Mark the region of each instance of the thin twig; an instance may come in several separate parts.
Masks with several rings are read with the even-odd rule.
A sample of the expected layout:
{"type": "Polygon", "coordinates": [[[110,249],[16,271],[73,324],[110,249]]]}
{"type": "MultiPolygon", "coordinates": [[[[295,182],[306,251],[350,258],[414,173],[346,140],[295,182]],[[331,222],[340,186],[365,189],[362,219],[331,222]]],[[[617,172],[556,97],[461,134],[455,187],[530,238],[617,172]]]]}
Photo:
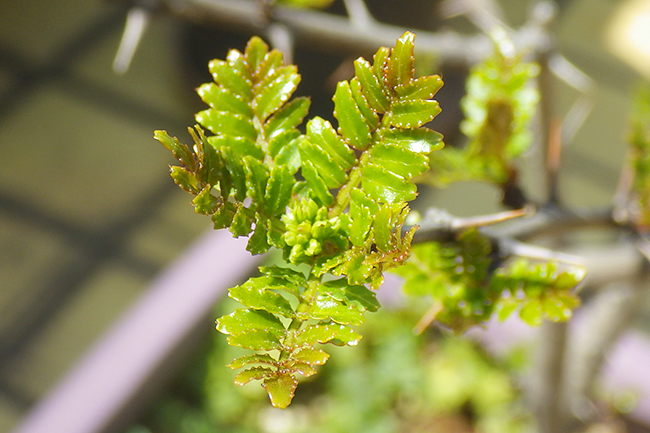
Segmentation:
{"type": "MultiPolygon", "coordinates": [[[[394,42],[404,31],[402,27],[375,22],[370,27],[370,32],[359,28],[347,17],[338,16],[315,10],[288,8],[276,6],[273,10],[273,20],[284,23],[293,33],[297,43],[313,46],[318,46],[339,52],[348,51],[356,55],[374,51],[380,46],[392,46],[394,42]]],[[[252,0],[165,0],[168,9],[178,15],[194,20],[204,21],[208,20],[239,31],[262,32],[267,24],[266,16],[258,3],[252,0]]],[[[474,35],[464,35],[450,31],[436,33],[427,31],[413,29],[418,36],[418,51],[433,55],[442,64],[471,65],[482,59],[491,52],[492,44],[488,36],[482,34],[474,35]]],[[[518,51],[535,52],[547,51],[550,45],[548,34],[542,29],[522,28],[511,33],[512,37],[518,51]]]]}
{"type": "Polygon", "coordinates": [[[344,2],[348,15],[353,26],[357,27],[360,31],[370,31],[372,26],[376,23],[375,19],[373,18],[364,1],[362,0],[344,0],[344,2]]]}
{"type": "Polygon", "coordinates": [[[118,74],[124,74],[128,70],[146,29],[151,19],[152,11],[147,8],[136,6],[128,11],[125,27],[118,50],[113,62],[113,70],[118,74]]]}
{"type": "Polygon", "coordinates": [[[431,324],[436,318],[438,314],[442,311],[443,307],[442,303],[435,301],[431,306],[418,322],[415,326],[413,330],[414,334],[419,335],[423,333],[431,324]]]}

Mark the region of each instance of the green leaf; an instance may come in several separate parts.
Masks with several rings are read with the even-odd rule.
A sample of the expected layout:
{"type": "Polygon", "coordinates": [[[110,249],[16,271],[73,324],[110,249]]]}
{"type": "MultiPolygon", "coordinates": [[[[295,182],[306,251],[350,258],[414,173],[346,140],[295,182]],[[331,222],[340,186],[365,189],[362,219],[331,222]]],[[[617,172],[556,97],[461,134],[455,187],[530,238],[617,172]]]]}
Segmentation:
{"type": "Polygon", "coordinates": [[[269,83],[262,82],[258,93],[257,93],[253,102],[253,108],[258,118],[263,120],[276,111],[290,98],[300,81],[300,77],[295,66],[287,66],[278,69],[269,83]]]}
{"type": "Polygon", "coordinates": [[[307,135],[311,144],[325,154],[329,156],[334,163],[342,169],[348,169],[352,167],[356,160],[354,153],[344,142],[328,121],[316,116],[307,123],[307,135]]]}
{"type": "Polygon", "coordinates": [[[266,80],[274,74],[276,70],[283,66],[283,57],[282,53],[276,50],[271,50],[260,64],[254,76],[254,80],[259,83],[260,83],[266,80]]]}
{"type": "Polygon", "coordinates": [[[195,194],[199,193],[198,185],[198,181],[195,174],[182,167],[176,166],[170,166],[170,175],[176,184],[182,189],[188,192],[195,194]]]}
{"type": "Polygon", "coordinates": [[[311,101],[305,97],[300,97],[294,99],[285,105],[278,111],[273,114],[266,123],[264,127],[266,137],[270,140],[279,134],[295,128],[301,124],[303,119],[308,113],[311,101]]]}
{"type": "Polygon", "coordinates": [[[225,197],[227,197],[229,192],[228,188],[229,175],[225,173],[221,158],[217,151],[209,143],[204,133],[203,129],[197,126],[195,131],[188,127],[188,131],[192,137],[195,143],[194,148],[199,164],[197,175],[203,182],[214,186],[218,185],[223,186],[226,191],[225,197]]]}
{"type": "Polygon", "coordinates": [[[363,167],[362,186],[365,192],[371,197],[384,202],[391,203],[396,203],[402,201],[410,201],[416,198],[416,187],[413,183],[407,182],[399,176],[386,170],[379,166],[373,165],[363,167]]]}
{"type": "Polygon", "coordinates": [[[296,140],[302,135],[297,129],[290,129],[288,130],[282,131],[274,135],[272,139],[269,140],[268,145],[268,152],[273,159],[274,157],[276,165],[286,164],[278,162],[278,159],[281,158],[280,153],[290,144],[295,141],[294,146],[298,161],[300,160],[298,152],[297,142],[296,140]]]}
{"type": "Polygon", "coordinates": [[[232,231],[234,237],[246,236],[250,233],[252,229],[252,225],[254,221],[254,212],[248,208],[243,206],[239,206],[233,217],[232,224],[230,227],[231,233],[232,231]]]}
{"type": "Polygon", "coordinates": [[[272,170],[266,186],[266,190],[264,196],[266,211],[269,215],[276,215],[283,214],[291,199],[292,189],[296,182],[288,166],[275,166],[272,170]]]}
{"type": "Polygon", "coordinates": [[[369,104],[365,96],[364,96],[362,88],[358,78],[354,77],[350,82],[350,88],[351,88],[353,97],[358,108],[363,116],[365,122],[367,123],[371,130],[376,129],[379,125],[379,118],[376,112],[369,104]]]}
{"type": "Polygon", "coordinates": [[[349,214],[351,219],[350,232],[350,239],[353,244],[357,246],[361,246],[365,244],[367,236],[373,223],[374,216],[379,208],[374,201],[370,200],[362,190],[355,188],[350,193],[350,209],[349,214]]]}
{"type": "Polygon", "coordinates": [[[302,363],[309,365],[324,365],[330,357],[326,352],[320,349],[312,347],[305,347],[298,350],[291,355],[291,359],[295,360],[302,363]]]}
{"type": "Polygon", "coordinates": [[[529,325],[532,326],[537,326],[541,325],[543,317],[543,311],[542,306],[540,301],[536,299],[532,299],[527,301],[521,309],[519,314],[521,319],[529,325]]]}
{"type": "Polygon", "coordinates": [[[400,98],[414,100],[420,99],[427,100],[433,98],[438,91],[443,85],[443,81],[439,75],[432,75],[418,78],[405,84],[397,86],[395,90],[397,94],[400,98]]]}
{"type": "Polygon", "coordinates": [[[154,138],[160,142],[166,148],[170,151],[174,157],[190,171],[196,171],[196,163],[192,153],[188,146],[181,144],[177,138],[169,136],[166,131],[160,130],[156,130],[154,133],[154,138]]]}
{"type": "Polygon", "coordinates": [[[391,247],[392,230],[391,229],[391,215],[393,210],[390,204],[386,203],[381,206],[376,214],[373,225],[374,241],[379,251],[384,252],[390,251],[391,247]]]}
{"type": "Polygon", "coordinates": [[[347,325],[347,324],[358,325],[362,324],[364,320],[362,311],[358,309],[353,305],[346,305],[336,300],[330,296],[324,295],[319,295],[311,302],[306,313],[309,317],[318,320],[328,319],[340,324],[347,325]]]}
{"type": "Polygon", "coordinates": [[[243,137],[236,137],[227,135],[225,136],[212,136],[208,138],[208,142],[216,149],[223,153],[225,147],[232,152],[234,158],[236,158],[241,165],[242,159],[247,156],[251,156],[256,159],[261,160],[264,158],[264,154],[263,150],[255,144],[255,142],[243,137]]]}
{"type": "Polygon", "coordinates": [[[333,100],[334,100],[334,115],[339,123],[339,132],[347,142],[351,146],[359,150],[365,150],[368,146],[372,137],[370,133],[370,129],[362,113],[354,100],[350,86],[346,80],[338,83],[333,100]]]}
{"type": "Polygon", "coordinates": [[[556,322],[561,321],[565,321],[569,319],[572,314],[571,309],[566,307],[562,302],[556,299],[547,297],[542,300],[542,308],[545,316],[551,320],[556,322]]]}
{"type": "Polygon", "coordinates": [[[294,372],[298,373],[305,377],[309,377],[317,373],[317,369],[314,367],[310,365],[302,363],[295,363],[291,365],[290,369],[294,372]]]}
{"type": "Polygon", "coordinates": [[[234,360],[226,366],[232,369],[237,369],[247,365],[254,364],[264,364],[273,366],[277,365],[277,361],[268,354],[255,354],[241,357],[234,360]]]}
{"type": "MultiPolygon", "coordinates": [[[[324,150],[316,146],[309,142],[304,142],[300,147],[301,162],[303,160],[303,172],[306,165],[313,167],[323,181],[328,189],[337,188],[346,182],[346,173],[344,169],[332,159],[331,155],[327,154],[324,150]]],[[[303,174],[306,179],[308,178],[303,174]]]]}
{"type": "Polygon", "coordinates": [[[269,175],[268,170],[264,164],[258,160],[249,156],[243,158],[246,169],[246,185],[250,195],[259,211],[264,212],[265,196],[269,175]]]}
{"type": "Polygon", "coordinates": [[[355,254],[350,254],[347,259],[342,268],[342,273],[347,274],[349,283],[354,285],[359,284],[365,284],[367,280],[372,272],[373,268],[372,264],[365,263],[366,253],[364,250],[363,252],[355,254]]]}
{"type": "Polygon", "coordinates": [[[390,91],[387,86],[388,82],[386,77],[387,69],[387,65],[391,52],[390,48],[384,47],[380,47],[374,55],[373,58],[373,72],[382,89],[383,93],[386,95],[391,95],[390,91]]]}
{"type": "Polygon", "coordinates": [[[371,152],[373,163],[382,167],[388,171],[396,174],[405,179],[409,180],[416,176],[420,175],[428,170],[428,158],[424,155],[419,153],[415,153],[402,147],[391,145],[378,145],[373,148],[371,152]]]}
{"type": "MultiPolygon", "coordinates": [[[[275,164],[285,166],[289,169],[292,174],[296,173],[301,166],[300,148],[299,144],[306,138],[297,133],[293,139],[287,143],[281,144],[282,146],[277,154],[275,158],[275,164]]],[[[285,134],[281,134],[273,140],[272,144],[281,138],[291,138],[284,135],[285,134]]]]}
{"type": "Polygon", "coordinates": [[[265,221],[257,220],[255,228],[252,235],[249,239],[246,249],[254,255],[262,254],[269,250],[270,246],[268,240],[268,231],[264,224],[265,221]]]}
{"type": "Polygon", "coordinates": [[[498,316],[499,321],[505,321],[518,307],[518,302],[508,299],[500,302],[499,301],[498,316]]]}
{"type": "MultiPolygon", "coordinates": [[[[228,136],[245,138],[254,143],[257,137],[257,133],[253,124],[247,117],[229,112],[219,111],[213,109],[209,109],[198,112],[195,117],[197,122],[215,134],[220,135],[228,135],[228,136]]],[[[212,136],[208,139],[211,143],[212,136]]]]}
{"type": "Polygon", "coordinates": [[[216,59],[209,62],[208,68],[216,82],[232,92],[246,100],[250,100],[252,95],[252,83],[249,78],[236,69],[228,62],[216,59]]]}
{"type": "Polygon", "coordinates": [[[362,285],[350,285],[346,278],[329,281],[322,285],[321,290],[334,299],[349,305],[354,305],[361,310],[377,311],[379,309],[380,305],[376,298],[375,293],[362,285]]]}
{"type": "Polygon", "coordinates": [[[297,287],[306,287],[307,281],[303,273],[289,268],[280,267],[276,266],[272,266],[268,267],[260,267],[259,269],[261,273],[267,276],[276,278],[281,279],[297,287]]]}
{"type": "Polygon", "coordinates": [[[242,386],[251,381],[252,380],[260,380],[277,375],[277,370],[266,367],[253,367],[253,368],[245,370],[241,372],[235,377],[234,381],[235,385],[242,386]]]}
{"type": "Polygon", "coordinates": [[[302,163],[302,174],[306,181],[311,193],[311,198],[321,206],[328,206],[333,203],[333,199],[324,180],[319,175],[317,171],[308,159],[302,163]]]}
{"type": "Polygon", "coordinates": [[[195,207],[195,211],[200,214],[208,215],[212,215],[217,209],[218,203],[218,199],[211,194],[212,189],[212,185],[208,185],[193,199],[193,203],[195,207]]]}
{"type": "Polygon", "coordinates": [[[267,379],[262,383],[269,396],[271,403],[274,407],[284,409],[290,404],[294,396],[295,390],[299,382],[291,375],[283,375],[268,379],[267,379]]]}
{"type": "Polygon", "coordinates": [[[370,106],[375,110],[381,113],[385,113],[390,108],[390,102],[387,96],[384,92],[379,80],[373,70],[370,64],[363,58],[359,58],[354,63],[356,77],[358,78],[362,91],[370,106]]]}
{"type": "Polygon", "coordinates": [[[247,349],[260,350],[278,350],[282,349],[282,345],[278,338],[273,333],[257,329],[253,329],[242,333],[228,336],[227,340],[229,345],[240,347],[247,349]]]}
{"type": "Polygon", "coordinates": [[[231,91],[224,87],[220,87],[214,83],[207,83],[202,85],[197,89],[197,93],[204,102],[217,111],[228,111],[249,118],[253,116],[253,111],[248,102],[241,97],[236,95],[231,91]]]}
{"type": "Polygon", "coordinates": [[[418,127],[432,120],[441,112],[438,102],[434,100],[407,100],[397,102],[392,105],[392,114],[390,120],[391,125],[401,128],[413,128],[418,127]]]}
{"type": "Polygon", "coordinates": [[[283,236],[286,230],[286,228],[282,221],[275,218],[268,219],[267,234],[267,242],[271,245],[276,247],[280,249],[285,248],[286,244],[283,239],[283,236]]]}
{"type": "Polygon", "coordinates": [[[401,37],[397,39],[395,47],[391,51],[390,57],[388,60],[386,74],[387,82],[391,88],[409,83],[414,78],[414,58],[413,54],[415,34],[407,31],[401,37]]]}
{"type": "Polygon", "coordinates": [[[359,342],[362,337],[350,328],[344,325],[333,325],[311,325],[296,335],[296,346],[312,346],[317,343],[327,343],[336,340],[350,346],[354,346],[359,342]]]}
{"type": "Polygon", "coordinates": [[[269,47],[262,39],[254,35],[249,41],[246,46],[245,51],[245,57],[251,71],[255,74],[267,55],[269,47]]]}
{"type": "Polygon", "coordinates": [[[282,296],[266,289],[265,284],[268,280],[260,278],[255,278],[248,281],[244,284],[230,289],[229,296],[238,301],[246,307],[261,310],[291,318],[295,316],[293,309],[288,301],[282,296]]]}
{"type": "Polygon", "coordinates": [[[417,129],[391,129],[383,133],[383,142],[386,144],[400,146],[413,152],[427,154],[433,151],[441,149],[444,145],[442,141],[442,135],[432,130],[425,128],[417,129]]]}
{"type": "Polygon", "coordinates": [[[235,199],[239,202],[243,202],[247,195],[246,180],[246,175],[242,159],[232,148],[224,146],[220,149],[223,156],[226,167],[230,176],[232,187],[235,191],[235,199]]]}
{"type": "Polygon", "coordinates": [[[230,335],[234,335],[243,333],[253,329],[268,332],[278,337],[282,336],[285,331],[285,327],[279,319],[267,311],[250,309],[238,309],[226,316],[219,318],[216,323],[216,328],[219,332],[230,335]]]}
{"type": "Polygon", "coordinates": [[[225,202],[222,206],[218,207],[212,218],[213,223],[215,229],[221,229],[230,227],[233,221],[233,219],[237,211],[237,209],[233,203],[229,202],[225,202]]]}

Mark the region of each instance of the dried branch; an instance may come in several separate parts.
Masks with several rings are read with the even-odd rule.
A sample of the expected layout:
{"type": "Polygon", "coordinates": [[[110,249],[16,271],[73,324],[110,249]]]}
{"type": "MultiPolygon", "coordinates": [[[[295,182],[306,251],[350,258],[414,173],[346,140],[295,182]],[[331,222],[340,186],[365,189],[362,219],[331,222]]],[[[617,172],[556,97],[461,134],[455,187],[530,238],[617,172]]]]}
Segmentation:
{"type": "MultiPolygon", "coordinates": [[[[337,16],[320,11],[279,7],[272,7],[272,21],[283,23],[290,29],[298,43],[305,45],[318,46],[339,52],[346,51],[357,54],[370,52],[381,46],[389,46],[405,31],[401,27],[380,23],[371,18],[359,2],[349,1],[347,4],[350,17],[337,16]]],[[[164,3],[171,12],[195,21],[209,21],[238,31],[263,32],[269,21],[268,16],[258,2],[251,0],[166,0],[164,3]]],[[[450,64],[471,65],[483,58],[491,51],[492,43],[488,36],[481,34],[469,36],[451,32],[434,33],[418,29],[418,51],[434,55],[441,63],[450,64]]],[[[530,24],[518,30],[513,31],[511,36],[518,50],[531,53],[547,51],[551,45],[547,32],[538,26],[539,22],[532,20],[530,24]]]]}

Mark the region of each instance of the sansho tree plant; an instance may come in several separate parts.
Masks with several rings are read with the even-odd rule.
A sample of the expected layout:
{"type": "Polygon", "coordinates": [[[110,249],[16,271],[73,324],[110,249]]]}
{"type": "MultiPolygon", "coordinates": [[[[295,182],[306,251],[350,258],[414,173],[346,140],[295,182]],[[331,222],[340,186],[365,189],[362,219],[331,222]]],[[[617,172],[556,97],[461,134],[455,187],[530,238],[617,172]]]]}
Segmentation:
{"type": "MultiPolygon", "coordinates": [[[[228,344],[251,350],[251,354],[235,359],[228,367],[241,370],[235,379],[237,386],[260,379],[274,407],[285,408],[291,403],[300,376],[312,376],[328,359],[327,344],[355,346],[362,337],[353,329],[364,321],[364,314],[380,307],[375,295],[389,269],[404,278],[406,293],[431,299],[431,308],[418,327],[436,322],[459,333],[496,315],[502,320],[516,312],[527,323],[538,326],[544,318],[564,322],[579,302],[573,291],[585,274],[580,267],[517,257],[517,249],[495,239],[479,227],[526,213],[518,209],[488,218],[458,219],[436,210],[424,218],[420,233],[417,225],[407,225],[408,203],[417,197],[417,180],[439,185],[458,180],[487,180],[511,192],[517,175],[514,161],[532,142],[528,125],[539,97],[533,82],[538,71],[537,65],[520,60],[505,37],[495,34],[493,55],[472,70],[463,107],[467,118],[460,127],[470,140],[464,149],[443,148],[443,136],[428,126],[442,110],[434,97],[444,83],[439,75],[417,76],[414,66],[414,34],[406,31],[391,48],[380,47],[371,61],[360,58],[354,61],[354,78],[338,83],[333,99],[336,126],[317,116],[305,122],[311,102],[307,97],[291,98],[301,79],[296,66],[284,64],[283,55],[253,36],[243,51],[231,50],[225,60],[212,60],[208,67],[215,81],[198,87],[198,95],[210,107],[196,114],[197,125],[189,130],[194,143],[188,146],[161,130],[154,135],[181,164],[171,167],[171,176],[178,186],[193,195],[195,211],[211,217],[215,229],[229,229],[234,236],[249,236],[247,248],[252,254],[263,254],[273,247],[281,251],[285,265],[260,267],[261,275],[229,290],[229,295],[243,306],[217,320],[217,330],[227,335],[228,344]]],[[[518,194],[504,204],[514,208],[527,204],[518,194]]]]}

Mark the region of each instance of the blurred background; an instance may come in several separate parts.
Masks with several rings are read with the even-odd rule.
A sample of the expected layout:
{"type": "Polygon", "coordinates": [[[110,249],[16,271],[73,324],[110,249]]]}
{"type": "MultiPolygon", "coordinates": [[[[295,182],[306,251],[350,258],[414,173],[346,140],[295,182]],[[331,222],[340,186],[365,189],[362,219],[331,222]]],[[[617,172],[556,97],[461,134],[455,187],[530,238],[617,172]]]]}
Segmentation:
{"type": "MultiPolygon", "coordinates": [[[[216,26],[201,18],[190,21],[153,2],[141,3],[152,15],[128,70],[119,75],[112,68],[132,3],[91,0],[23,0],[0,2],[0,432],[9,432],[57,384],[101,335],[144,293],[155,277],[211,226],[206,218],[193,213],[188,196],[174,186],[167,173],[173,158],[152,137],[154,129],[164,129],[188,142],[185,130],[202,104],[193,89],[210,79],[205,66],[209,58],[223,58],[230,47],[241,49],[252,34],[245,29],[216,26]]],[[[609,205],[625,154],[625,132],[631,91],[641,80],[650,78],[649,1],[565,0],[557,3],[558,11],[552,35],[560,53],[596,82],[593,109],[563,157],[562,197],[577,207],[609,205]]],[[[359,54],[299,45],[294,57],[304,78],[298,93],[314,95],[313,115],[331,113],[331,95],[335,82],[349,77],[341,65],[359,54]]],[[[440,19],[438,2],[431,0],[368,0],[367,5],[378,20],[406,28],[436,31],[447,28],[463,33],[477,31],[464,17],[440,19]]],[[[492,210],[498,193],[483,186],[449,188],[420,206],[435,203],[463,216],[492,210]]],[[[446,84],[439,97],[443,110],[438,128],[449,138],[457,134],[458,103],[466,70],[451,67],[443,71],[446,84]]],[[[508,24],[515,28],[524,24],[534,1],[501,0],[508,24]]],[[[579,96],[579,92],[556,79],[553,110],[563,116],[579,96]]],[[[650,307],[637,324],[650,330],[650,307]]],[[[343,15],[343,3],[336,0],[329,11],[343,15]]],[[[205,323],[205,331],[213,328],[211,320],[205,323]]],[[[534,174],[527,182],[535,186],[534,174]]]]}

